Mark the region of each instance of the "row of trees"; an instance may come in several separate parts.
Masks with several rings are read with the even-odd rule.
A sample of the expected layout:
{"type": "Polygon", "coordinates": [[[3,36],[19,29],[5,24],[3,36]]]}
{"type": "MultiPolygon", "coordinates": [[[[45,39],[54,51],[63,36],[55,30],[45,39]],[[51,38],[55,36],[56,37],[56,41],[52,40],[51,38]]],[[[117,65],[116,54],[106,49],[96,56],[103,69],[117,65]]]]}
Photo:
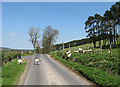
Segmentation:
{"type": "MultiPolygon", "coordinates": [[[[96,41],[99,41],[99,47],[101,46],[102,42],[103,39],[103,46],[107,46],[106,42],[108,42],[110,46],[111,44],[115,45],[118,45],[118,36],[119,38],[118,31],[118,25],[120,25],[120,2],[116,2],[113,6],[111,6],[110,10],[107,10],[104,14],[103,16],[99,15],[100,14],[96,14],[93,16],[89,16],[86,22],[85,23],[85,31],[87,32],[87,36],[88,38],[80,40],[76,40],[65,43],[64,46],[65,48],[81,45],[88,43],[94,42],[92,43],[94,43],[94,47],[96,47],[96,41]]],[[[63,49],[62,48],[62,42],[61,44],[57,44],[53,46],[54,41],[55,42],[59,32],[58,31],[57,29],[53,29],[51,26],[47,26],[43,31],[42,39],[40,40],[39,39],[41,38],[40,33],[40,28],[36,28],[36,29],[33,27],[31,27],[29,32],[30,40],[28,41],[31,41],[33,45],[34,49],[34,52],[39,51],[40,47],[40,42],[43,44],[41,44],[42,48],[42,53],[47,53],[53,50],[63,49]]]]}
{"type": "Polygon", "coordinates": [[[50,52],[53,48],[54,41],[55,43],[57,38],[57,37],[59,33],[60,32],[56,29],[54,29],[50,26],[47,26],[43,31],[42,39],[40,39],[41,37],[40,32],[40,28],[36,28],[36,29],[33,27],[32,26],[29,30],[29,35],[30,37],[29,42],[30,40],[32,44],[34,49],[34,53],[36,53],[37,51],[37,54],[40,50],[41,48],[42,52],[42,53],[46,53],[50,52]],[[42,44],[40,44],[41,41],[42,44]],[[42,50],[41,47],[40,46],[42,46],[42,50]]]}
{"type": "MultiPolygon", "coordinates": [[[[104,14],[103,16],[99,15],[100,14],[96,14],[93,16],[89,16],[86,22],[85,23],[85,29],[88,35],[86,36],[88,37],[93,40],[91,41],[94,43],[94,47],[96,47],[96,41],[99,39],[102,39],[103,40],[103,44],[104,46],[106,45],[106,41],[110,40],[109,41],[110,45],[113,44],[115,45],[118,44],[118,25],[120,25],[120,2],[116,2],[110,9],[111,10],[107,10],[104,14]],[[97,35],[99,38],[96,38],[97,35]]],[[[101,46],[101,40],[99,42],[101,46]]]]}
{"type": "MultiPolygon", "coordinates": [[[[85,38],[87,39],[75,40],[68,42],[64,43],[64,48],[67,48],[81,45],[89,43],[92,43],[92,40],[89,38],[85,38]]],[[[54,45],[55,49],[54,50],[64,49],[63,48],[63,43],[59,44],[54,45]]]]}
{"type": "MultiPolygon", "coordinates": [[[[110,10],[107,10],[104,14],[103,16],[99,15],[100,14],[96,14],[93,16],[89,16],[86,22],[85,23],[85,30],[87,34],[87,38],[86,39],[76,40],[65,43],[64,42],[64,47],[67,48],[69,47],[69,43],[71,47],[81,45],[88,43],[92,43],[92,42],[94,43],[94,47],[96,47],[96,41],[99,41],[99,48],[101,45],[105,48],[108,48],[110,44],[111,45],[113,45],[115,46],[113,47],[118,47],[116,46],[115,45],[118,45],[118,39],[120,36],[118,33],[118,30],[120,26],[120,2],[116,2],[113,6],[111,6],[110,10]],[[103,44],[102,42],[103,40],[103,44]]],[[[54,50],[62,49],[62,42],[61,44],[57,44],[55,45],[56,49],[54,50]]]]}

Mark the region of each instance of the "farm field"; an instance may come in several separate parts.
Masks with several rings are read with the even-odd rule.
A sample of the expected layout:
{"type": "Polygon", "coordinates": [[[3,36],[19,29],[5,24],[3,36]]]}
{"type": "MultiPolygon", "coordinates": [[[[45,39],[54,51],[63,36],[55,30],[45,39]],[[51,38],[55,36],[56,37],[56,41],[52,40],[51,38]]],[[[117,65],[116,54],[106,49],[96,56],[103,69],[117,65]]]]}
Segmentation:
{"type": "Polygon", "coordinates": [[[114,85],[118,84],[118,77],[119,79],[118,70],[118,66],[119,62],[118,55],[118,49],[112,49],[112,55],[108,54],[108,49],[102,49],[102,52],[99,52],[97,51],[93,53],[94,52],[82,53],[74,53],[73,51],[76,50],[78,50],[79,47],[84,47],[82,48],[87,49],[86,46],[89,47],[90,45],[91,44],[87,44],[79,46],[76,47],[68,48],[63,51],[58,51],[50,52],[49,54],[53,57],[60,61],[67,66],[78,73],[80,73],[84,75],[85,77],[99,85],[114,85]],[[70,58],[66,60],[65,55],[64,57],[64,53],[68,50],[71,50],[72,52],[71,52],[71,56],[70,58]]]}

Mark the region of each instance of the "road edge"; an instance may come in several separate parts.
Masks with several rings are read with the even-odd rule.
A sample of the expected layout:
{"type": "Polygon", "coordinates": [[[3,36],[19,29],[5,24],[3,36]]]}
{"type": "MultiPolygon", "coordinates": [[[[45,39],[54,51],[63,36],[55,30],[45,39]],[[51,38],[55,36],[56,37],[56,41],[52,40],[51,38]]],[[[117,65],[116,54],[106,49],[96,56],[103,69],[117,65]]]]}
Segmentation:
{"type": "Polygon", "coordinates": [[[27,75],[27,74],[29,71],[30,67],[29,67],[31,60],[32,59],[26,59],[26,66],[24,71],[19,79],[19,81],[17,85],[23,85],[26,79],[27,75]]]}
{"type": "Polygon", "coordinates": [[[86,78],[81,74],[79,74],[68,67],[66,66],[56,59],[52,57],[50,56],[52,55],[45,54],[48,58],[52,59],[64,67],[69,71],[80,78],[81,79],[85,80],[86,81],[91,85],[89,86],[99,87],[97,85],[86,78]]]}

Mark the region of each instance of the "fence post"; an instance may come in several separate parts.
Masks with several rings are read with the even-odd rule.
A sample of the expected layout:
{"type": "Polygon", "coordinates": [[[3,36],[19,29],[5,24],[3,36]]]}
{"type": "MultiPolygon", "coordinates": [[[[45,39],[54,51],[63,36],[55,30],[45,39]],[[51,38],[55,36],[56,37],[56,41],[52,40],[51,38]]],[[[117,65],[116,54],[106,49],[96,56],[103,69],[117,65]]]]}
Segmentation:
{"type": "Polygon", "coordinates": [[[102,45],[101,43],[100,47],[101,55],[102,53],[102,45]]]}
{"type": "Polygon", "coordinates": [[[110,43],[110,56],[112,56],[112,47],[110,43]]]}
{"type": "Polygon", "coordinates": [[[93,54],[94,52],[94,45],[93,47],[93,54]]]}
{"type": "Polygon", "coordinates": [[[63,52],[64,50],[64,40],[63,42],[63,52]]]}
{"type": "Polygon", "coordinates": [[[29,51],[29,55],[31,52],[32,51],[29,51]]]}
{"type": "Polygon", "coordinates": [[[70,42],[69,44],[69,50],[70,48],[70,42]]]}
{"type": "Polygon", "coordinates": [[[24,53],[22,50],[21,54],[23,55],[24,53]]]}
{"type": "Polygon", "coordinates": [[[88,51],[88,47],[87,45],[87,49],[88,51]]]}

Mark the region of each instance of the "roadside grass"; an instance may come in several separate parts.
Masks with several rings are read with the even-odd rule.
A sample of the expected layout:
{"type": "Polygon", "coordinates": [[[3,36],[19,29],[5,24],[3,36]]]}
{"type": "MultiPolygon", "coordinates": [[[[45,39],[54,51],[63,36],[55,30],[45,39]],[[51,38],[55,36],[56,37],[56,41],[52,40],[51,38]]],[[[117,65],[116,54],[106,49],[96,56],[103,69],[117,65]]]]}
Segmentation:
{"type": "MultiPolygon", "coordinates": [[[[102,50],[102,53],[98,52],[91,53],[93,52],[87,53],[72,53],[72,55],[70,59],[68,60],[72,61],[74,57],[74,62],[78,63],[82,65],[84,65],[88,67],[93,67],[99,69],[101,69],[109,74],[112,74],[118,76],[118,70],[119,66],[118,68],[119,61],[118,56],[118,49],[113,49],[112,52],[112,56],[106,52],[108,51],[106,50],[102,50]]],[[[60,56],[59,54],[58,56],[60,56]]]]}
{"type": "Polygon", "coordinates": [[[27,63],[20,64],[22,65],[17,65],[17,60],[19,59],[15,59],[13,60],[10,62],[9,62],[6,64],[2,66],[2,83],[3,87],[5,85],[17,85],[19,81],[21,75],[24,71],[26,64],[27,63]]]}
{"type": "Polygon", "coordinates": [[[99,68],[91,67],[89,67],[85,65],[83,65],[79,63],[73,62],[70,60],[66,60],[57,55],[57,52],[50,52],[49,55],[50,55],[54,58],[58,60],[71,69],[76,72],[83,75],[84,76],[88,79],[92,81],[98,85],[101,86],[107,86],[105,87],[109,86],[113,86],[114,87],[120,83],[118,81],[120,80],[119,77],[120,76],[116,76],[112,74],[109,74],[103,70],[99,68]]]}
{"type": "Polygon", "coordinates": [[[21,56],[25,56],[34,55],[34,53],[29,53],[31,54],[24,54],[21,56]]]}

